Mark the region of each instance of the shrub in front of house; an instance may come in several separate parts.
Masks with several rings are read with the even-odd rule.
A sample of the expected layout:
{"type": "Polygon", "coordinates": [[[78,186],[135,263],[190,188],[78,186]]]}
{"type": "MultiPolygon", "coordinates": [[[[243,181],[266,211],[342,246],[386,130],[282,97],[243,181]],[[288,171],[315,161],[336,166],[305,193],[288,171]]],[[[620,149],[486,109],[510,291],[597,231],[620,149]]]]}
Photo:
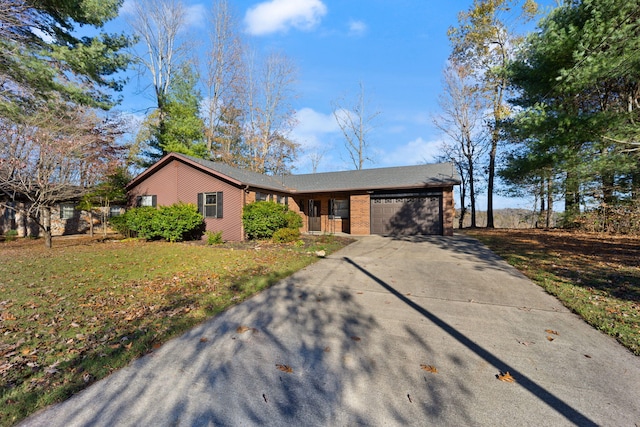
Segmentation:
{"type": "Polygon", "coordinates": [[[298,241],[300,238],[300,233],[299,229],[285,228],[281,228],[274,233],[272,237],[272,241],[279,243],[289,243],[298,241]]]}
{"type": "Polygon", "coordinates": [[[291,228],[297,230],[302,226],[302,221],[296,213],[288,210],[287,206],[269,201],[259,201],[246,205],[243,209],[243,225],[248,238],[251,239],[269,239],[273,237],[275,232],[281,229],[291,228]],[[299,220],[299,222],[293,218],[294,214],[299,220]]]}
{"type": "Polygon", "coordinates": [[[286,228],[300,231],[299,230],[303,225],[303,221],[300,215],[295,212],[288,210],[285,213],[285,219],[287,223],[287,224],[286,228]]]}
{"type": "Polygon", "coordinates": [[[203,236],[205,226],[203,217],[198,211],[196,205],[185,203],[177,203],[170,206],[161,206],[158,210],[156,224],[157,236],[171,242],[199,239],[203,236]]]}
{"type": "Polygon", "coordinates": [[[217,245],[225,243],[222,237],[222,231],[217,232],[207,231],[206,234],[207,245],[217,245]]]}
{"type": "Polygon", "coordinates": [[[161,238],[171,242],[186,240],[197,239],[201,237],[204,231],[204,220],[194,204],[177,203],[170,206],[162,206],[157,209],[152,207],[140,207],[129,209],[125,214],[112,219],[112,225],[117,231],[126,236],[135,235],[140,238],[151,240],[161,238]]]}

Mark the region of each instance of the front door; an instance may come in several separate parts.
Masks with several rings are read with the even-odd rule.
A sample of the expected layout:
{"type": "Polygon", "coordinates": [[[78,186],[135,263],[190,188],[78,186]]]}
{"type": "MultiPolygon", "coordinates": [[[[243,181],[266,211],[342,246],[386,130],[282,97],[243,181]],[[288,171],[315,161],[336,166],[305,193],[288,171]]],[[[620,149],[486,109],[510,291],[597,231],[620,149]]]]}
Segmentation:
{"type": "Polygon", "coordinates": [[[309,200],[309,204],[308,215],[309,224],[308,231],[321,231],[321,215],[320,213],[321,205],[319,200],[315,200],[311,199],[313,200],[309,200]]]}

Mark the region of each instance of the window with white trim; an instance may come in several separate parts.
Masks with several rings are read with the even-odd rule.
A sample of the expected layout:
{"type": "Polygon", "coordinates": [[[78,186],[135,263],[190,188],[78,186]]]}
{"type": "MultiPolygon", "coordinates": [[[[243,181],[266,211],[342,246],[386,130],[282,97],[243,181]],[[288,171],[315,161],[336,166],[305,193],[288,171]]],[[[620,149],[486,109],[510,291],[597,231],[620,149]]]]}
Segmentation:
{"type": "Polygon", "coordinates": [[[201,214],[206,218],[223,218],[223,192],[208,192],[206,193],[198,193],[198,209],[201,214]]]}
{"type": "Polygon", "coordinates": [[[121,206],[116,206],[110,206],[109,209],[109,217],[113,217],[120,216],[123,212],[123,210],[121,206]]]}
{"type": "Polygon", "coordinates": [[[157,196],[155,195],[143,195],[137,197],[137,203],[136,203],[138,207],[156,207],[157,205],[157,196]]]}

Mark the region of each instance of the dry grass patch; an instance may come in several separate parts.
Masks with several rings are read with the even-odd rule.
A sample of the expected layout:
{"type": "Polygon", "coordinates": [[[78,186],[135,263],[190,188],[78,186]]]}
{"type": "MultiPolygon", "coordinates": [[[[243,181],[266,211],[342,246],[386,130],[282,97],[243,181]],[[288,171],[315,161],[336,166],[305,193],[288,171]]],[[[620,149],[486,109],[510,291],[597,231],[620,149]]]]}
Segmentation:
{"type": "Polygon", "coordinates": [[[53,250],[44,249],[41,241],[20,240],[0,244],[0,426],[11,425],[44,406],[60,401],[157,347],[167,340],[213,315],[271,285],[278,280],[315,261],[314,250],[321,249],[331,252],[349,243],[346,239],[319,236],[315,239],[305,239],[305,245],[277,245],[267,242],[236,245],[208,246],[200,244],[174,244],[159,242],[101,242],[90,239],[62,239],[55,241],[53,250]]]}
{"type": "Polygon", "coordinates": [[[614,337],[636,355],[640,355],[640,237],[616,236],[561,231],[488,229],[464,230],[463,232],[480,240],[551,294],[559,298],[563,304],[581,316],[594,327],[614,337]]]}

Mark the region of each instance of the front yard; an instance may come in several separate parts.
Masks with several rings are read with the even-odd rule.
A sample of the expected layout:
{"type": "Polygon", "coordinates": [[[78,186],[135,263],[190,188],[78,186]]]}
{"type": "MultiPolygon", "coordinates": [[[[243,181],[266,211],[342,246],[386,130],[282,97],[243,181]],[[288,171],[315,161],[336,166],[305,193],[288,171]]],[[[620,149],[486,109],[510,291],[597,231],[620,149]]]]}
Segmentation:
{"type": "Polygon", "coordinates": [[[54,241],[54,249],[46,250],[40,241],[24,240],[0,243],[0,425],[9,426],[39,409],[64,399],[136,358],[153,351],[165,341],[224,309],[245,299],[316,260],[315,250],[325,250],[328,254],[348,244],[350,240],[329,236],[305,237],[305,246],[277,245],[267,242],[206,246],[201,244],[128,241],[102,242],[85,238],[54,241]]]}

